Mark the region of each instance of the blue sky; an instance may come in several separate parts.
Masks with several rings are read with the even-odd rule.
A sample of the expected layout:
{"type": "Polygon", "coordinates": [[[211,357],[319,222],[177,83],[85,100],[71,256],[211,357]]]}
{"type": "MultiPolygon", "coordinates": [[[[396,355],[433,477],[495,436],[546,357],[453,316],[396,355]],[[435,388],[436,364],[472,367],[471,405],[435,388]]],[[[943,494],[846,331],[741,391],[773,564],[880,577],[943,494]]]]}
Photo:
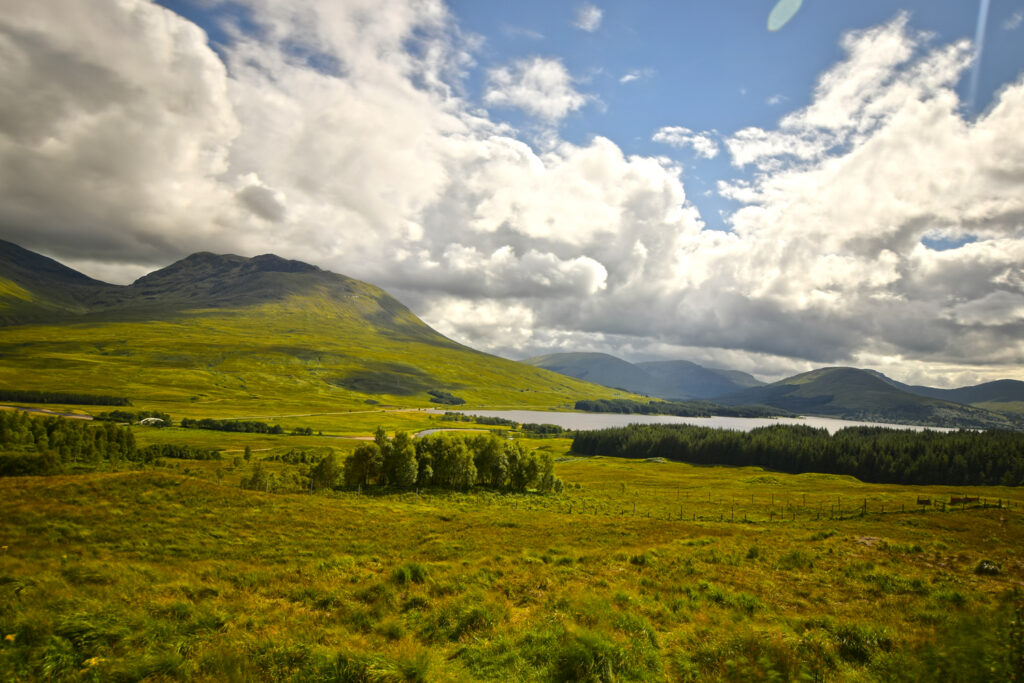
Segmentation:
{"type": "MultiPolygon", "coordinates": [[[[582,31],[574,25],[577,14],[587,3],[555,3],[533,0],[505,3],[460,0],[449,4],[463,29],[483,36],[486,42],[477,56],[479,66],[466,81],[470,96],[479,99],[486,88],[486,69],[518,57],[534,55],[559,58],[579,81],[578,89],[597,99],[563,121],[562,136],[578,143],[595,134],[610,137],[627,153],[676,156],[684,166],[685,176],[698,191],[691,198],[712,228],[725,228],[716,214],[734,208],[731,202],[702,195],[718,178],[744,174],[721,156],[711,160],[675,152],[651,140],[653,132],[666,125],[729,133],[748,126],[769,126],[790,110],[808,105],[818,76],[841,57],[840,38],[845,32],[885,23],[901,12],[908,12],[914,29],[932,33],[937,44],[975,38],[981,3],[952,0],[905,2],[807,0],[780,31],[768,31],[767,20],[776,0],[752,2],[640,1],[601,3],[602,19],[595,31],[582,31]],[[637,79],[620,83],[627,74],[636,74],[637,79]]],[[[1024,3],[996,0],[990,7],[975,110],[985,109],[996,91],[1016,78],[1024,65],[1024,33],[1018,26],[1024,3]]],[[[493,115],[517,126],[529,126],[529,120],[513,111],[496,110],[493,115]]],[[[970,78],[966,76],[956,89],[967,102],[970,78]]]]}
{"type": "Polygon", "coordinates": [[[872,367],[905,382],[950,386],[1024,375],[1024,4],[1020,2],[804,0],[786,25],[767,30],[776,0],[497,3],[465,0],[128,0],[117,2],[0,3],[0,47],[8,58],[0,84],[0,236],[59,259],[95,277],[122,284],[195,251],[281,254],[381,285],[445,335],[512,359],[561,351],[604,351],[633,361],[679,358],[775,378],[825,365],[872,367]],[[982,7],[988,8],[980,63],[974,39],[982,7]]]}

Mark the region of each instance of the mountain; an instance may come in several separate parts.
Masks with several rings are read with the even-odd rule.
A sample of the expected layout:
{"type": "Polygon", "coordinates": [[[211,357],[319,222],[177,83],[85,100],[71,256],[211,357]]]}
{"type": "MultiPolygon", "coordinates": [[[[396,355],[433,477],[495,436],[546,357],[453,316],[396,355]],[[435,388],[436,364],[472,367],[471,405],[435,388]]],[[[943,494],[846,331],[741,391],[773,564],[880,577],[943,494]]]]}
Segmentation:
{"type": "Polygon", "coordinates": [[[198,252],[123,287],[96,281],[53,260],[4,241],[0,244],[0,388],[79,392],[129,397],[136,404],[154,408],[188,406],[188,414],[205,416],[349,410],[375,403],[430,406],[431,392],[453,395],[475,406],[569,407],[579,398],[624,397],[623,393],[476,351],[442,336],[383,290],[358,280],[269,254],[251,258],[198,252]]]}
{"type": "Polygon", "coordinates": [[[715,400],[727,405],[743,405],[760,404],[804,414],[838,417],[848,419],[942,426],[957,426],[983,428],[1014,428],[1013,420],[1002,414],[976,407],[916,394],[902,389],[894,382],[874,371],[843,367],[821,368],[767,385],[749,388],[715,400]]]}
{"type": "Polygon", "coordinates": [[[741,389],[762,384],[752,376],[742,372],[711,369],[686,361],[667,361],[645,362],[633,364],[613,356],[601,353],[559,353],[527,359],[522,362],[584,380],[641,394],[667,399],[708,399],[731,393],[741,389]]]}
{"type": "Polygon", "coordinates": [[[92,279],[49,258],[22,248],[15,244],[0,240],[0,325],[60,318],[70,314],[82,314],[90,308],[88,303],[94,297],[120,288],[92,279]]]}
{"type": "Polygon", "coordinates": [[[637,366],[621,359],[604,353],[557,353],[523,360],[522,363],[543,368],[565,375],[609,387],[617,388],[639,394],[662,397],[672,391],[671,386],[637,366]]]}
{"type": "Polygon", "coordinates": [[[674,360],[674,361],[637,362],[636,366],[667,383],[685,392],[686,396],[698,399],[709,399],[735,392],[739,389],[760,386],[764,384],[751,375],[738,371],[722,370],[705,367],[688,361],[674,360]]]}
{"type": "Polygon", "coordinates": [[[949,389],[943,389],[912,385],[907,385],[896,382],[894,384],[907,392],[922,396],[999,411],[1024,412],[1024,381],[1004,379],[985,383],[979,385],[949,389]]]}

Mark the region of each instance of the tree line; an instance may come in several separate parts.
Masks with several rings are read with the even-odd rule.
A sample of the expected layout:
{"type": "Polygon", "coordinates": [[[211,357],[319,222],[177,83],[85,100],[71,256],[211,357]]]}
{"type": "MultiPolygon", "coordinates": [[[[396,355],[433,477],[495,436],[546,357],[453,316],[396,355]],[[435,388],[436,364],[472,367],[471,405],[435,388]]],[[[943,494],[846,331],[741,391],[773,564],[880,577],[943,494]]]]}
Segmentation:
{"type": "Polygon", "coordinates": [[[181,428],[196,429],[201,429],[230,432],[276,434],[285,434],[284,429],[279,425],[272,425],[259,421],[225,420],[206,418],[201,419],[183,418],[180,422],[181,428]]]}
{"type": "Polygon", "coordinates": [[[439,418],[445,421],[465,422],[490,426],[504,426],[527,433],[545,436],[560,435],[567,431],[562,426],[546,423],[541,424],[533,423],[520,423],[516,421],[499,417],[467,415],[463,413],[447,411],[439,418]]]}
{"type": "Polygon", "coordinates": [[[169,414],[155,410],[131,411],[113,410],[115,411],[103,412],[93,416],[93,420],[120,422],[126,422],[132,424],[137,423],[146,418],[156,418],[163,421],[163,426],[169,427],[173,425],[173,421],[169,414]]]}
{"type": "Polygon", "coordinates": [[[571,449],[581,455],[603,455],[633,458],[662,458],[696,464],[743,466],[757,466],[788,473],[814,472],[851,475],[864,481],[879,483],[947,485],[1024,485],[1024,433],[1000,430],[947,432],[902,430],[880,427],[848,427],[830,435],[827,430],[800,425],[775,425],[744,432],[683,425],[633,425],[626,427],[577,433],[571,449]]]}
{"type": "Polygon", "coordinates": [[[739,417],[775,417],[789,416],[793,414],[783,410],[763,405],[747,406],[726,406],[707,401],[654,401],[644,402],[628,399],[590,399],[577,401],[574,407],[578,410],[602,413],[665,415],[684,417],[707,417],[716,416],[739,417]]]}
{"type": "Polygon", "coordinates": [[[128,398],[105,395],[90,394],[60,391],[47,391],[4,389],[0,389],[0,401],[13,401],[33,403],[52,404],[95,405],[130,406],[131,402],[128,398]]]}
{"type": "Polygon", "coordinates": [[[55,417],[34,417],[23,411],[0,411],[0,476],[11,476],[52,474],[62,471],[65,466],[77,464],[94,466],[106,461],[115,464],[124,461],[137,461],[140,456],[130,429],[112,423],[94,424],[84,420],[55,417]]]}
{"type": "Polygon", "coordinates": [[[554,464],[551,455],[528,450],[519,442],[504,440],[490,433],[468,436],[437,433],[414,440],[405,432],[398,432],[389,440],[384,429],[378,426],[373,442],[360,445],[345,462],[341,474],[346,485],[353,487],[358,486],[435,487],[456,490],[468,490],[476,486],[519,492],[534,488],[542,492],[560,492],[564,486],[561,480],[554,476],[554,464]]]}
{"type": "Polygon", "coordinates": [[[0,411],[0,476],[20,476],[57,474],[72,469],[93,468],[102,464],[118,465],[125,463],[146,464],[155,462],[158,458],[171,458],[197,460],[220,460],[220,451],[183,445],[161,444],[139,448],[130,429],[110,421],[93,422],[50,416],[33,416],[23,411],[0,411]]]}
{"type": "Polygon", "coordinates": [[[148,463],[152,462],[159,458],[167,458],[197,460],[222,460],[222,455],[219,450],[198,448],[186,445],[166,444],[156,444],[139,449],[137,461],[148,463]]]}

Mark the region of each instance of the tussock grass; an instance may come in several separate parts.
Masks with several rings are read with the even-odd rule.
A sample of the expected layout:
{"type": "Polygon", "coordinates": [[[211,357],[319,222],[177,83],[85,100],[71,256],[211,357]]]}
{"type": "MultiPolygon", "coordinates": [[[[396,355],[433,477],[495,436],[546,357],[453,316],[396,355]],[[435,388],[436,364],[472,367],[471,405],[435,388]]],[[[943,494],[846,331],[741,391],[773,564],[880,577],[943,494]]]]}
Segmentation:
{"type": "MultiPolygon", "coordinates": [[[[0,480],[0,585],[0,670],[16,680],[342,680],[363,681],[488,680],[926,680],[1008,672],[1024,648],[1013,626],[1024,572],[1018,549],[1024,546],[1024,494],[1014,489],[978,489],[979,496],[1004,500],[1004,506],[926,513],[903,503],[916,500],[917,489],[775,474],[749,468],[714,468],[590,458],[558,463],[556,473],[570,484],[561,496],[482,492],[270,493],[242,490],[238,484],[252,463],[182,462],[148,470],[0,480]],[[869,513],[817,518],[819,504],[839,497],[853,508],[867,500],[869,513]],[[1000,567],[997,574],[974,573],[983,560],[1000,567]]],[[[262,461],[282,476],[304,465],[262,461]]],[[[565,453],[566,441],[545,440],[552,453],[565,453]]],[[[939,498],[949,491],[929,487],[925,494],[939,498]]]]}

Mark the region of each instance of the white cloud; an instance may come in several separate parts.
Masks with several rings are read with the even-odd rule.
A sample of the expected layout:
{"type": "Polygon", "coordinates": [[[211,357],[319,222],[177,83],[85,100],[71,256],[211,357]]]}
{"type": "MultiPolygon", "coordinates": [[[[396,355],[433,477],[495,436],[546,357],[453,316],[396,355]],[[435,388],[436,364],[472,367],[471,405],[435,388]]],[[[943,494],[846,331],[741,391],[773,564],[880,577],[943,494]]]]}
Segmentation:
{"type": "Polygon", "coordinates": [[[742,130],[725,142],[736,165],[777,166],[781,155],[800,161],[819,161],[828,153],[862,143],[912,101],[926,98],[937,92],[947,93],[970,64],[973,56],[969,41],[962,41],[940,48],[914,59],[927,42],[927,36],[909,31],[907,14],[901,14],[886,25],[847,34],[841,41],[848,57],[819,78],[811,105],[783,117],[777,130],[769,131],[754,127],[742,130]]]}
{"type": "Polygon", "coordinates": [[[1006,88],[988,113],[973,122],[964,121],[954,88],[970,64],[970,48],[964,43],[929,48],[926,38],[910,32],[902,15],[888,25],[846,36],[847,59],[823,75],[810,106],[783,117],[777,130],[744,129],[725,141],[736,165],[753,163],[761,170],[752,183],[723,183],[721,193],[744,204],[730,219],[737,238],[728,262],[742,263],[746,292],[807,314],[836,313],[850,333],[865,337],[854,357],[890,355],[926,359],[939,365],[984,358],[990,364],[1024,361],[1024,313],[1019,298],[1024,289],[1020,263],[1024,262],[1023,141],[1013,117],[1024,115],[1024,79],[1006,88]],[[979,240],[941,253],[924,247],[921,240],[939,233],[952,239],[974,234],[979,240]]]}
{"type": "Polygon", "coordinates": [[[650,68],[645,68],[641,69],[636,69],[628,72],[619,78],[619,83],[623,84],[635,81],[637,80],[650,78],[654,75],[654,70],[650,68]]]}
{"type": "MultiPolygon", "coordinates": [[[[846,59],[822,75],[809,106],[787,114],[775,129],[747,128],[724,140],[734,163],[756,168],[749,182],[724,183],[720,191],[742,203],[727,232],[707,230],[688,199],[678,168],[670,159],[629,155],[601,135],[576,145],[560,139],[553,125],[588,103],[559,61],[533,58],[493,71],[487,105],[520,107],[550,126],[547,146],[532,147],[469,100],[463,86],[480,39],[462,34],[440,0],[315,0],[298,6],[249,0],[259,31],[236,29],[217,55],[199,29],[173,13],[141,0],[85,6],[76,0],[0,4],[0,223],[4,237],[122,279],[190,252],[280,253],[373,282],[395,293],[433,324],[471,344],[520,357],[545,350],[589,348],[647,357],[674,354],[771,376],[824,363],[860,363],[923,380],[990,379],[1024,363],[1024,197],[1023,80],[1008,86],[984,116],[963,120],[954,87],[971,58],[966,45],[934,46],[910,31],[905,18],[845,38],[846,59]],[[920,240],[936,234],[977,240],[946,252],[929,249],[920,240]]],[[[719,146],[713,134],[666,127],[654,135],[710,158],[719,146]]]]}
{"type": "Polygon", "coordinates": [[[582,108],[588,101],[587,96],[579,93],[573,88],[571,76],[560,60],[536,57],[516,61],[509,66],[492,69],[488,74],[489,80],[484,100],[489,105],[501,107],[514,107],[550,123],[556,123],[572,112],[582,108]]]}
{"type": "Polygon", "coordinates": [[[594,32],[600,27],[603,16],[603,10],[591,4],[586,4],[579,6],[576,12],[573,23],[576,28],[588,32],[594,32]]]}
{"type": "Polygon", "coordinates": [[[1011,31],[1018,29],[1024,22],[1024,10],[1018,10],[1003,22],[1002,27],[1004,30],[1011,31]]]}
{"type": "Polygon", "coordinates": [[[131,249],[137,257],[153,259],[176,241],[174,235],[185,225],[191,233],[200,214],[211,246],[225,243],[214,234],[217,224],[244,220],[219,177],[228,167],[229,150],[240,129],[231,103],[225,66],[207,46],[204,32],[168,11],[142,2],[125,2],[101,12],[84,2],[10,3],[0,6],[0,50],[5,65],[0,74],[0,222],[15,241],[60,235],[61,242],[80,257],[97,256],[120,249],[131,249]]]}
{"type": "Polygon", "coordinates": [[[707,159],[711,159],[718,155],[719,149],[717,142],[710,136],[709,132],[695,133],[688,128],[675,126],[677,127],[662,127],[651,137],[652,141],[664,143],[677,148],[692,147],[698,156],[707,159]]]}

